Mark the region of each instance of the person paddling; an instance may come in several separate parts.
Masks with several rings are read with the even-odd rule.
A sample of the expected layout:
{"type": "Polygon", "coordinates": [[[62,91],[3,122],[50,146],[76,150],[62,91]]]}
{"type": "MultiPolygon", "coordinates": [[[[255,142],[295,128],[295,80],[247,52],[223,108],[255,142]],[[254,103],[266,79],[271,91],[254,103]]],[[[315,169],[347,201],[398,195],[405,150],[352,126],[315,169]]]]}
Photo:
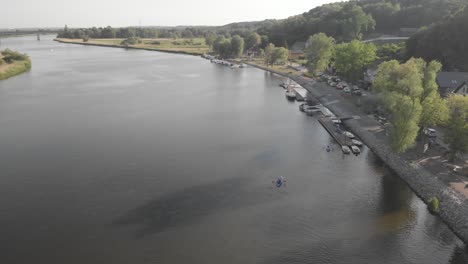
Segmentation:
{"type": "Polygon", "coordinates": [[[279,177],[279,178],[272,182],[273,183],[279,188],[280,187],[286,182],[285,178],[282,176],[279,177]]]}

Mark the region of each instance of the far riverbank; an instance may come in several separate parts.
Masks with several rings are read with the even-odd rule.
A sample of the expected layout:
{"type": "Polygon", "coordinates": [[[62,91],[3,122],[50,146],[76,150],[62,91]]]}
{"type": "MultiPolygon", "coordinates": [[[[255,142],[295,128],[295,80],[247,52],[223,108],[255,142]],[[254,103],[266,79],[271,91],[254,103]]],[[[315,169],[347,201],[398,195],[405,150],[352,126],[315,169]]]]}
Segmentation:
{"type": "Polygon", "coordinates": [[[463,196],[439,180],[435,175],[418,165],[416,165],[396,154],[392,151],[388,142],[376,137],[373,131],[381,126],[377,121],[363,114],[352,104],[335,95],[330,93],[330,89],[311,79],[298,75],[289,74],[262,66],[244,61],[248,65],[283,76],[287,77],[300,84],[314,97],[323,104],[327,106],[335,115],[342,117],[359,116],[359,118],[344,121],[345,125],[355,134],[391,169],[402,178],[415,193],[427,204],[432,197],[437,197],[440,202],[439,212],[438,214],[442,221],[463,241],[468,245],[468,208],[468,204],[463,196]]]}
{"type": "Polygon", "coordinates": [[[132,49],[136,49],[143,50],[164,52],[168,53],[188,55],[196,56],[200,56],[208,50],[202,48],[184,47],[177,47],[169,46],[165,48],[159,48],[152,45],[145,44],[137,45],[127,45],[129,46],[119,44],[121,40],[119,39],[114,39],[104,40],[107,42],[100,42],[100,40],[90,40],[87,42],[85,42],[81,39],[72,39],[56,38],[53,40],[62,43],[83,45],[105,47],[119,48],[132,49]]]}

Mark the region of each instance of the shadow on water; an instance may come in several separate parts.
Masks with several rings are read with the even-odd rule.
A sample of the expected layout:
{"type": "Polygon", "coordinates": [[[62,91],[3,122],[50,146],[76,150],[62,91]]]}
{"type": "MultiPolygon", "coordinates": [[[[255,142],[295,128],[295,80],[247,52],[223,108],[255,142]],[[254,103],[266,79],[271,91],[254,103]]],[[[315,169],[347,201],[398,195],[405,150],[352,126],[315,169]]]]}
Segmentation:
{"type": "Polygon", "coordinates": [[[113,222],[117,225],[139,225],[142,227],[138,229],[136,236],[141,237],[160,232],[173,227],[195,223],[204,217],[212,214],[267,202],[280,198],[278,195],[273,196],[274,192],[271,191],[271,187],[260,189],[250,188],[248,183],[251,179],[244,177],[238,177],[219,181],[219,182],[190,187],[168,194],[147,203],[128,212],[113,222]]]}

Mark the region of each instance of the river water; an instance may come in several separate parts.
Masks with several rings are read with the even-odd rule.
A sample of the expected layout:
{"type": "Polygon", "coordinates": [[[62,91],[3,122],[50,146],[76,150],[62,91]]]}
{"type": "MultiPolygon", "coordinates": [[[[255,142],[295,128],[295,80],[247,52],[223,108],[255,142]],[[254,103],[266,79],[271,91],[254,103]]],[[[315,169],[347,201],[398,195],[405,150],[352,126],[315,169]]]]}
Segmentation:
{"type": "Polygon", "coordinates": [[[197,57],[144,51],[53,43],[51,35],[38,42],[34,36],[1,39],[0,49],[9,48],[30,54],[33,64],[30,72],[0,82],[0,258],[2,263],[254,263],[373,263],[406,264],[466,263],[468,259],[462,242],[437,218],[428,213],[424,204],[365,147],[359,156],[344,156],[317,120],[298,111],[298,103],[287,102],[279,85],[283,78],[254,68],[230,69],[197,57]],[[288,179],[285,187],[273,189],[271,181],[282,174],[288,179]],[[328,144],[335,149],[329,153],[323,150],[328,144]]]}

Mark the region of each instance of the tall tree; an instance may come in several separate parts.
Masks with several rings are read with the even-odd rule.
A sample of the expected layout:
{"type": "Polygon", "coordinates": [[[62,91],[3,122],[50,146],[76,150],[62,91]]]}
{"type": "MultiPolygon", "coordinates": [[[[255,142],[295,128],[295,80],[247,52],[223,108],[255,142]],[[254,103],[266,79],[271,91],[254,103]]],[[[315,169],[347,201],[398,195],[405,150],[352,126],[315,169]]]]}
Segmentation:
{"type": "Polygon", "coordinates": [[[247,50],[254,47],[258,46],[261,42],[261,38],[259,34],[255,32],[251,31],[246,35],[245,40],[245,49],[247,50]]]}
{"type": "Polygon", "coordinates": [[[341,32],[344,38],[349,40],[356,39],[361,39],[363,33],[374,29],[375,25],[375,22],[371,15],[364,12],[360,6],[353,2],[348,2],[343,8],[338,16],[340,20],[339,21],[341,32]]]}
{"type": "Polygon", "coordinates": [[[333,49],[335,44],[335,40],[331,37],[329,37],[323,33],[319,33],[309,37],[307,43],[306,56],[307,60],[307,64],[309,72],[315,73],[324,71],[327,67],[332,57],[333,53],[333,49]]]}
{"type": "Polygon", "coordinates": [[[283,47],[279,47],[274,49],[271,58],[271,63],[274,64],[283,64],[287,61],[289,54],[289,50],[283,47]]]}
{"type": "Polygon", "coordinates": [[[269,43],[266,47],[264,53],[264,61],[267,66],[273,63],[272,60],[272,56],[275,49],[275,45],[271,43],[269,43]]]}
{"type": "Polygon", "coordinates": [[[232,57],[239,57],[243,54],[244,50],[244,39],[238,35],[236,35],[232,37],[231,42],[231,51],[232,57]]]}
{"type": "Polygon", "coordinates": [[[375,45],[371,44],[367,44],[357,40],[353,40],[353,41],[336,45],[334,49],[334,56],[335,60],[334,65],[335,69],[343,76],[351,81],[355,81],[362,78],[365,68],[374,62],[376,58],[376,49],[375,45]]]}
{"type": "Polygon", "coordinates": [[[436,80],[437,73],[441,70],[442,66],[438,61],[432,61],[428,63],[421,59],[417,59],[420,61],[421,72],[423,73],[423,89],[422,93],[420,97],[420,101],[423,109],[420,122],[419,123],[421,127],[433,126],[443,124],[448,118],[448,108],[445,100],[442,99],[438,91],[438,86],[436,80]]]}
{"type": "Polygon", "coordinates": [[[212,48],[215,41],[217,37],[217,35],[213,33],[209,32],[210,33],[207,33],[205,37],[205,41],[206,45],[207,45],[211,48],[212,48]]]}
{"type": "Polygon", "coordinates": [[[403,152],[413,144],[417,136],[419,129],[418,125],[421,115],[422,109],[419,97],[422,93],[422,76],[418,62],[413,60],[401,65],[396,61],[383,62],[379,67],[376,78],[373,84],[376,90],[384,94],[383,98],[385,107],[390,114],[391,131],[390,138],[393,149],[398,152],[403,152]]]}
{"type": "Polygon", "coordinates": [[[450,160],[453,161],[458,154],[468,152],[468,97],[460,95],[453,95],[448,98],[448,106],[450,110],[449,116],[450,116],[447,122],[447,130],[444,137],[445,142],[449,144],[450,152],[450,160]]]}

